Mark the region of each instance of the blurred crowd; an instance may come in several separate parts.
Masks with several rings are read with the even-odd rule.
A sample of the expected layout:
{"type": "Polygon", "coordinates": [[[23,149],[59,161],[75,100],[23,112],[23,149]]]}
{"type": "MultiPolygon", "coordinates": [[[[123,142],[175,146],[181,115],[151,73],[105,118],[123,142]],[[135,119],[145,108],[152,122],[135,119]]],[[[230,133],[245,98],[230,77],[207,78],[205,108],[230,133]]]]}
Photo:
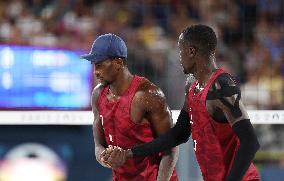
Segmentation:
{"type": "Polygon", "coordinates": [[[178,36],[185,27],[198,23],[202,23],[212,26],[218,36],[217,63],[234,75],[241,86],[243,99],[247,107],[251,109],[283,109],[284,65],[284,55],[283,50],[284,40],[283,27],[284,13],[283,9],[284,5],[283,0],[204,0],[200,1],[192,0],[59,0],[13,0],[5,1],[1,0],[0,5],[0,44],[40,46],[81,50],[88,52],[95,37],[100,34],[110,32],[120,35],[126,40],[129,50],[128,65],[133,72],[145,76],[162,88],[167,97],[171,109],[180,109],[183,99],[185,78],[180,68],[177,44],[178,36]]]}

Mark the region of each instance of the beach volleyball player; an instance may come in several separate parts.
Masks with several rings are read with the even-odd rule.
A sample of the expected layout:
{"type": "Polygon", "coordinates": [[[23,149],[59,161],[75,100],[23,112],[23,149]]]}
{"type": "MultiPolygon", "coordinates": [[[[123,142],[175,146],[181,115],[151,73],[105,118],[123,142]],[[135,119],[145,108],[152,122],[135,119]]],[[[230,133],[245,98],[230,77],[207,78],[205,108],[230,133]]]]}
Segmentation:
{"type": "MultiPolygon", "coordinates": [[[[129,149],[136,145],[148,142],[169,130],[172,125],[172,121],[170,111],[165,101],[164,95],[158,87],[145,78],[130,73],[126,65],[127,57],[127,48],[125,42],[119,37],[113,34],[105,34],[98,37],[92,45],[91,52],[87,55],[81,57],[88,60],[94,65],[94,73],[96,77],[100,82],[94,89],[92,95],[92,107],[94,116],[93,131],[95,146],[95,154],[98,162],[103,166],[113,169],[113,180],[118,181],[169,181],[177,181],[177,177],[174,169],[178,155],[178,149],[174,148],[163,152],[144,157],[131,158],[127,160],[126,164],[120,166],[119,159],[116,166],[115,164],[109,165],[103,160],[103,156],[107,154],[107,149],[118,148],[129,149]]],[[[125,157],[124,152],[113,152],[116,157],[121,158],[125,157]]]]}

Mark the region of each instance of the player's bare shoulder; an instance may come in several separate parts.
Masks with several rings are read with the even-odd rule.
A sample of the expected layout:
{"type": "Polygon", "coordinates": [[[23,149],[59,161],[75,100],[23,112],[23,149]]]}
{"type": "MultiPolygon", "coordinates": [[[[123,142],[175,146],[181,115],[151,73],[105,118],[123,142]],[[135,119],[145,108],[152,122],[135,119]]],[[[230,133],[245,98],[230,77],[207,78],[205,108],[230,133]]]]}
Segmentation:
{"type": "Polygon", "coordinates": [[[98,98],[101,92],[104,87],[100,82],[99,84],[94,87],[92,93],[91,104],[93,108],[97,105],[98,98]]]}
{"type": "Polygon", "coordinates": [[[153,83],[146,79],[144,79],[139,86],[137,90],[133,100],[143,107],[147,109],[153,108],[157,106],[165,103],[165,96],[161,89],[153,83]]]}

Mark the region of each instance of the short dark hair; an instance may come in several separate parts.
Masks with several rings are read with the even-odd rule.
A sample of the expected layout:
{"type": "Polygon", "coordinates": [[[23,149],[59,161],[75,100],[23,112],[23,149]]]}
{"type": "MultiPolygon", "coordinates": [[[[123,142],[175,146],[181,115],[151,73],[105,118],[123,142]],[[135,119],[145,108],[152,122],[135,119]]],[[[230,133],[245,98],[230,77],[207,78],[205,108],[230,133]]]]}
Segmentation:
{"type": "Polygon", "coordinates": [[[180,39],[181,43],[189,46],[193,46],[193,47],[198,49],[199,50],[204,54],[209,54],[213,51],[214,51],[217,45],[217,38],[215,33],[214,30],[210,27],[206,25],[198,24],[199,25],[195,25],[188,27],[182,31],[182,38],[180,39]]]}

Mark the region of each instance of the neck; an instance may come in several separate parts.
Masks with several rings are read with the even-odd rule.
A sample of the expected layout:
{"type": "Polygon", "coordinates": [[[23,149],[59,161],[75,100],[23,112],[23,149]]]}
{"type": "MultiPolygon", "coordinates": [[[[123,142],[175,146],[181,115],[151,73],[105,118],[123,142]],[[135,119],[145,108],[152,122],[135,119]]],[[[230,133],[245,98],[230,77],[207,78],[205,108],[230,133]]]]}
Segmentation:
{"type": "Polygon", "coordinates": [[[128,70],[129,69],[122,69],[124,70],[120,73],[118,75],[116,79],[110,86],[111,91],[114,95],[119,96],[121,96],[124,92],[129,86],[132,80],[133,76],[128,70]]]}
{"type": "Polygon", "coordinates": [[[218,68],[216,64],[214,55],[211,55],[207,58],[209,59],[201,59],[197,62],[201,62],[200,63],[196,65],[196,70],[194,71],[194,75],[195,77],[198,81],[201,87],[203,87],[207,82],[210,78],[216,69],[218,68]]]}

